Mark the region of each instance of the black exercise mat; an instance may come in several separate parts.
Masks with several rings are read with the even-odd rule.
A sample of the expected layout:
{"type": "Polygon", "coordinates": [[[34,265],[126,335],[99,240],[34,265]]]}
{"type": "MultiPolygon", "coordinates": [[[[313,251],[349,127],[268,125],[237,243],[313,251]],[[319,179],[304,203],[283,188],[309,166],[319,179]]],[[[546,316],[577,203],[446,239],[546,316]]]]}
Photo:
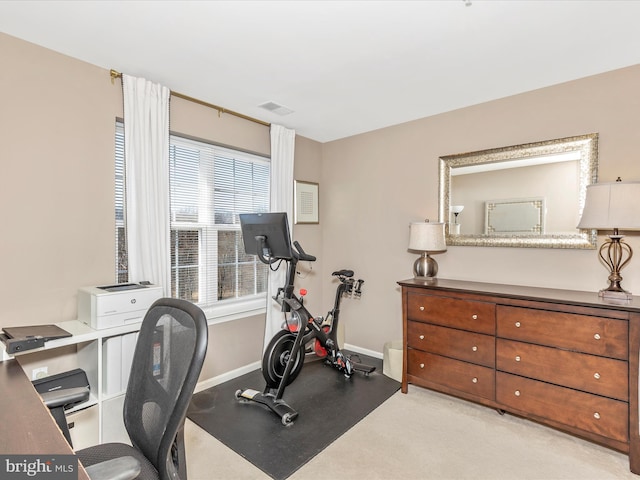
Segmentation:
{"type": "Polygon", "coordinates": [[[324,365],[322,361],[307,361],[297,379],[286,388],[283,399],[300,414],[292,426],[283,426],[279,417],[266,407],[255,403],[244,403],[236,400],[235,393],[238,389],[251,388],[262,391],[265,384],[261,372],[257,370],[206,390],[195,394],[188,411],[188,418],[274,479],[284,480],[400,389],[400,383],[382,374],[382,360],[360,355],[361,362],[377,366],[377,370],[368,376],[356,373],[349,379],[332,367],[324,365]]]}

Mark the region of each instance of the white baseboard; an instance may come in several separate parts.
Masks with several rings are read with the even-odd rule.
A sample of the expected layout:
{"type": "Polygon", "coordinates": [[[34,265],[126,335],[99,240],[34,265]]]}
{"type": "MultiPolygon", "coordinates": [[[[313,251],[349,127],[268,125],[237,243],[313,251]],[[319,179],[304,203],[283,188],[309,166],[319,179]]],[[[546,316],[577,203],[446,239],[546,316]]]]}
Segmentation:
{"type": "Polygon", "coordinates": [[[366,349],[349,344],[345,344],[343,348],[346,350],[352,351],[356,353],[361,353],[361,354],[370,356],[375,358],[382,359],[383,359],[383,353],[381,352],[377,352],[372,350],[366,349]]]}
{"type": "Polygon", "coordinates": [[[233,379],[240,376],[253,371],[257,369],[261,368],[261,361],[258,361],[225,373],[200,382],[197,385],[194,391],[194,393],[204,390],[233,379]]]}

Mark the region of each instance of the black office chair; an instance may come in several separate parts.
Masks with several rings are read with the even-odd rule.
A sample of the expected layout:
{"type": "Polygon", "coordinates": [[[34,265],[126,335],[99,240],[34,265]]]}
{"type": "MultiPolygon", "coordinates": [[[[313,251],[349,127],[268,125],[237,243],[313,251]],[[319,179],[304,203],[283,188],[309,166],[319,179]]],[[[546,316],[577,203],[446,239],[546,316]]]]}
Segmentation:
{"type": "Polygon", "coordinates": [[[110,443],[93,446],[76,452],[92,480],[99,478],[124,478],[174,480],[183,480],[187,479],[183,429],[187,409],[197,382],[206,353],[208,340],[208,330],[205,316],[201,309],[189,302],[175,299],[164,298],[155,302],[147,312],[142,323],[137,342],[124,403],[124,423],[133,446],[117,443],[110,443]]]}

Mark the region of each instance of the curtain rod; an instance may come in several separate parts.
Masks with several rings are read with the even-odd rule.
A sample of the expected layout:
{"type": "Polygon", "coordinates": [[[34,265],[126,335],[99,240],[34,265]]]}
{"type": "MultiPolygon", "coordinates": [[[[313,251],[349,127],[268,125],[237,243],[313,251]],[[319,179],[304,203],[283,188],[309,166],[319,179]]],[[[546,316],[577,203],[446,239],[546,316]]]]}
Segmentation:
{"type": "MultiPolygon", "coordinates": [[[[270,123],[257,119],[248,116],[204,101],[182,94],[177,92],[171,91],[171,95],[182,99],[208,107],[217,110],[219,115],[224,113],[238,117],[264,126],[270,127],[270,123]]],[[[111,68],[110,73],[112,84],[116,78],[122,78],[122,73],[111,68]]]]}

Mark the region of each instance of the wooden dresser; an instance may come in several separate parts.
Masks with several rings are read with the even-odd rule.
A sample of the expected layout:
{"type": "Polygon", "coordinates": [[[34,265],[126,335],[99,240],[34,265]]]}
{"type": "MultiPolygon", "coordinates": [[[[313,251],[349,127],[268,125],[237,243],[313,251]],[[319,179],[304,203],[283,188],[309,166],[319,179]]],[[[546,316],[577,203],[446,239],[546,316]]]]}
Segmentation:
{"type": "Polygon", "coordinates": [[[596,293],[438,279],[432,282],[409,279],[401,282],[403,313],[403,367],[402,390],[405,394],[409,383],[446,393],[533,420],[629,454],[631,471],[640,475],[640,434],[638,392],[640,341],[640,297],[634,297],[630,303],[617,304],[604,302],[596,293]]]}

